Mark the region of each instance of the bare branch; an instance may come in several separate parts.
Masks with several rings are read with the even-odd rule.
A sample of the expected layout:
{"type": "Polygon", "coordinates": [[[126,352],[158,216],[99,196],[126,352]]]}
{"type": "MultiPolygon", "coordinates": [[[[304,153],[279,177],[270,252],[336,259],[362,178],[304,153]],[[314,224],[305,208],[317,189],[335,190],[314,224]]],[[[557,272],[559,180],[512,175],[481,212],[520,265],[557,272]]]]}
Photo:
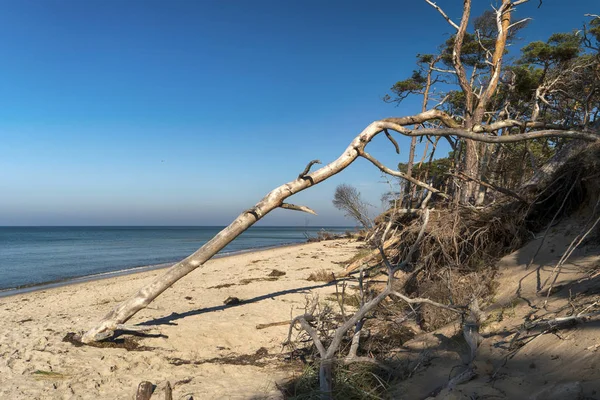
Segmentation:
{"type": "Polygon", "coordinates": [[[384,131],[384,132],[387,138],[391,141],[395,148],[396,153],[399,154],[400,154],[400,149],[398,144],[396,141],[385,128],[384,131]]]}
{"type": "Polygon", "coordinates": [[[433,67],[432,70],[437,72],[444,73],[456,74],[456,72],[455,70],[451,70],[441,69],[437,67],[433,67]]]}
{"type": "Polygon", "coordinates": [[[508,28],[509,30],[518,25],[527,21],[532,20],[532,18],[525,18],[523,19],[511,24],[508,28]]]}
{"type": "Polygon", "coordinates": [[[313,165],[317,164],[321,164],[321,161],[317,159],[310,161],[304,170],[298,175],[298,179],[301,179],[305,177],[308,173],[313,165]]]}
{"type": "MultiPolygon", "coordinates": [[[[414,125],[428,121],[434,120],[438,120],[442,122],[445,126],[452,128],[458,128],[462,126],[457,122],[448,114],[440,110],[429,110],[414,117],[390,118],[383,119],[381,122],[389,122],[398,125],[402,126],[409,125],[414,125]]],[[[392,128],[390,129],[397,130],[392,128]]]]}
{"type": "Polygon", "coordinates": [[[317,215],[315,211],[308,207],[307,206],[297,205],[287,203],[283,203],[278,207],[282,208],[292,210],[305,212],[310,214],[317,215]]]}
{"type": "Polygon", "coordinates": [[[516,193],[508,189],[500,187],[473,177],[469,176],[462,172],[457,173],[459,174],[454,174],[454,176],[465,179],[473,181],[479,184],[488,188],[499,192],[512,197],[524,203],[529,203],[525,199],[516,193]]]}
{"type": "Polygon", "coordinates": [[[449,98],[451,96],[447,95],[442,99],[442,100],[433,107],[433,109],[437,109],[437,108],[442,106],[449,98]]]}
{"type": "Polygon", "coordinates": [[[444,11],[438,6],[433,2],[429,0],[425,0],[425,1],[438,11],[447,22],[457,30],[459,30],[460,29],[458,25],[452,21],[444,11]]]}
{"type": "Polygon", "coordinates": [[[461,89],[462,89],[465,95],[466,107],[466,114],[468,115],[472,113],[473,109],[473,98],[472,100],[473,91],[467,79],[465,70],[461,60],[462,48],[463,43],[470,16],[471,6],[471,0],[463,0],[463,12],[460,25],[457,33],[455,37],[455,41],[452,54],[453,65],[455,69],[461,89]]]}
{"type": "Polygon", "coordinates": [[[540,128],[556,129],[559,130],[564,128],[560,125],[550,124],[546,124],[542,122],[528,121],[522,122],[517,120],[511,119],[507,119],[499,121],[489,124],[479,125],[475,125],[472,130],[477,133],[481,133],[485,132],[490,133],[506,128],[517,127],[521,128],[523,130],[527,129],[540,128]]]}
{"type": "Polygon", "coordinates": [[[396,291],[392,291],[390,294],[399,298],[407,303],[412,304],[428,304],[436,307],[441,308],[452,311],[461,315],[463,311],[454,307],[435,302],[429,299],[425,298],[410,298],[396,291]]]}
{"type": "MultiPolygon", "coordinates": [[[[309,334],[322,358],[326,355],[326,350],[323,345],[318,335],[318,332],[312,327],[308,321],[307,316],[311,318],[308,319],[315,319],[312,315],[306,315],[306,314],[294,318],[294,319],[290,325],[290,333],[292,328],[296,322],[300,324],[303,330],[304,330],[309,334]]],[[[288,343],[289,341],[289,335],[288,337],[288,343]]]]}
{"type": "MultiPolygon", "coordinates": [[[[412,258],[424,236],[426,228],[428,224],[429,220],[429,214],[430,214],[428,209],[424,209],[422,220],[422,225],[417,237],[413,244],[410,248],[408,253],[405,259],[401,264],[409,263],[412,258]]],[[[396,270],[400,268],[397,266],[394,269],[396,270]]],[[[392,272],[392,277],[394,271],[390,271],[392,272]]]]}
{"type": "Polygon", "coordinates": [[[600,136],[594,133],[569,130],[558,130],[554,129],[537,131],[512,135],[504,135],[498,136],[484,135],[461,129],[450,128],[409,130],[401,126],[395,126],[391,124],[386,124],[388,129],[395,130],[406,136],[419,136],[423,135],[440,136],[456,136],[486,143],[512,143],[527,140],[548,137],[556,137],[575,138],[592,142],[600,140],[600,136]]]}
{"type": "Polygon", "coordinates": [[[431,186],[427,184],[409,176],[399,171],[392,170],[384,165],[373,157],[367,152],[361,151],[360,155],[364,158],[368,160],[380,169],[381,171],[393,176],[399,177],[405,179],[410,182],[426,189],[445,198],[449,198],[446,194],[431,186]]]}

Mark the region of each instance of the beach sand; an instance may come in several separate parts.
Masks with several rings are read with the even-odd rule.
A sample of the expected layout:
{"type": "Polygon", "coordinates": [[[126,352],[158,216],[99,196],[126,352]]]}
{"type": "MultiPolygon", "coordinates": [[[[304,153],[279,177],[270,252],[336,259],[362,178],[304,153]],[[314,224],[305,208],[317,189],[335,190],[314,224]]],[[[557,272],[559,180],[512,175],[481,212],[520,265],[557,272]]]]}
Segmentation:
{"type": "Polygon", "coordinates": [[[358,243],[348,240],[334,240],[265,250],[226,257],[210,261],[178,282],[130,320],[127,324],[149,324],[157,328],[156,337],[139,339],[141,349],[78,347],[63,340],[68,332],[83,333],[113,308],[164,271],[156,270],[0,298],[0,399],[133,399],[140,381],[149,381],[156,385],[154,398],[164,398],[163,387],[168,380],[173,387],[173,398],[216,399],[273,399],[281,397],[276,385],[286,380],[294,372],[282,360],[282,342],[286,339],[288,326],[283,324],[257,330],[257,325],[290,320],[290,316],[303,314],[306,295],[317,293],[323,298],[335,292],[335,287],[322,282],[306,281],[310,273],[323,269],[341,273],[344,266],[340,262],[346,261],[355,254],[358,243]],[[244,300],[241,304],[226,306],[224,302],[229,296],[244,300]],[[268,275],[275,269],[287,273],[278,277],[268,275]]]}

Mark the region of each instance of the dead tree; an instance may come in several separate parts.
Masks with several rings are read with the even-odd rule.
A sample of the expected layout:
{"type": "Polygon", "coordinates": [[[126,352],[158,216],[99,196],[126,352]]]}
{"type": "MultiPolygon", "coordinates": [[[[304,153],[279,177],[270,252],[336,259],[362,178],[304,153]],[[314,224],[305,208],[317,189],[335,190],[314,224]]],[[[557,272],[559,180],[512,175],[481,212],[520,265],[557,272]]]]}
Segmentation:
{"type": "MultiPolygon", "coordinates": [[[[495,15],[498,34],[493,51],[489,52],[489,76],[485,84],[475,90],[472,83],[475,73],[468,79],[460,57],[462,46],[470,16],[471,0],[464,0],[463,15],[459,25],[454,23],[436,6],[438,10],[456,31],[452,54],[454,69],[460,86],[466,97],[465,115],[453,116],[434,108],[416,115],[397,118],[390,118],[373,122],[360,133],[337,159],[313,172],[309,171],[317,161],[310,162],[297,178],[274,189],[253,207],[240,214],[233,222],[191,255],[173,266],[162,275],[120,304],[83,335],[82,342],[87,343],[105,339],[112,336],[115,330],[139,330],[141,328],[124,324],[139,311],[149,305],[154,299],[180,279],[202,265],[247,229],[274,209],[279,208],[316,213],[308,207],[286,203],[286,199],[295,194],[321,182],[340,172],[360,157],[365,158],[382,171],[394,176],[402,178],[424,189],[430,194],[448,198],[447,194],[432,186],[404,173],[388,168],[364,150],[369,142],[382,132],[393,144],[398,154],[400,148],[389,131],[394,131],[409,137],[429,136],[462,139],[466,142],[465,171],[466,176],[478,177],[478,156],[477,143],[511,143],[538,138],[559,137],[596,141],[600,138],[588,127],[579,130],[538,121],[501,118],[489,123],[482,121],[487,107],[498,85],[502,64],[502,58],[509,29],[521,21],[511,24],[510,17],[514,7],[529,0],[503,0],[495,15]],[[413,128],[425,124],[439,128],[413,128]],[[509,132],[510,128],[518,128],[520,133],[509,132]]],[[[469,181],[462,197],[469,197],[476,192],[475,181],[469,181]]]]}
{"type": "Polygon", "coordinates": [[[333,204],[336,208],[345,212],[346,216],[355,219],[360,225],[366,229],[372,228],[372,222],[368,215],[368,209],[367,211],[368,204],[362,200],[360,192],[353,186],[345,184],[337,185],[334,195],[333,204]]]}
{"type": "MultiPolygon", "coordinates": [[[[159,295],[180,279],[202,265],[247,229],[275,208],[283,208],[314,213],[310,208],[283,202],[290,196],[317,184],[342,171],[359,157],[364,157],[384,172],[407,179],[413,183],[443,197],[443,193],[431,186],[385,166],[364,150],[367,144],[381,132],[392,130],[411,137],[425,135],[445,137],[452,136],[490,143],[511,143],[535,138],[552,137],[563,137],[580,139],[590,141],[597,141],[600,137],[594,133],[571,130],[548,129],[541,123],[531,124],[508,120],[488,125],[476,125],[467,130],[444,112],[437,110],[430,110],[413,116],[386,119],[374,122],[365,128],[361,134],[356,137],[338,159],[311,173],[307,171],[297,178],[274,189],[253,207],[243,212],[229,225],[194,253],[173,266],[165,273],[143,288],[130,298],[120,304],[83,335],[82,340],[85,343],[102,340],[112,336],[115,330],[140,330],[135,327],[123,325],[136,313],[147,306],[159,295]],[[497,132],[501,127],[521,125],[532,130],[526,133],[500,136],[482,135],[479,132],[497,132]],[[405,126],[419,124],[437,119],[446,128],[434,129],[410,129],[405,126]]],[[[395,148],[399,150],[394,140],[395,148]]]]}
{"type": "MultiPolygon", "coordinates": [[[[312,307],[312,311],[296,317],[291,322],[286,344],[291,342],[292,329],[297,323],[310,336],[320,356],[319,369],[319,380],[321,399],[331,399],[333,386],[333,366],[336,361],[335,357],[338,352],[343,340],[349,331],[354,328],[354,333],[349,353],[342,361],[347,364],[353,362],[377,362],[367,357],[358,357],[356,353],[359,346],[360,334],[366,316],[373,311],[382,301],[391,296],[399,298],[409,304],[427,304],[461,313],[461,309],[435,302],[425,298],[410,298],[398,292],[394,288],[395,274],[404,268],[410,263],[424,235],[429,218],[429,210],[425,208],[422,217],[423,222],[417,238],[410,248],[408,254],[403,261],[395,265],[391,264],[385,255],[383,248],[393,218],[391,218],[386,230],[382,236],[379,248],[387,269],[388,278],[385,289],[369,301],[365,301],[364,293],[361,289],[361,304],[358,310],[341,324],[334,332],[329,345],[325,346],[318,332],[310,323],[315,319],[314,311],[317,307],[312,307]]],[[[362,289],[362,275],[359,282],[362,289]]]]}

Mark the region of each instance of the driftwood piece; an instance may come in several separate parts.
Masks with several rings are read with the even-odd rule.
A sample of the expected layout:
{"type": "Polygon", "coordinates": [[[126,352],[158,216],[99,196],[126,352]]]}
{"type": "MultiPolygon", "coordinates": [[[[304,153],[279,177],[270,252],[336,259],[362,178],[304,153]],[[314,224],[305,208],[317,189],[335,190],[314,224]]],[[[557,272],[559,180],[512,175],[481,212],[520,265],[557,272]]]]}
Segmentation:
{"type": "Polygon", "coordinates": [[[152,395],[154,390],[154,386],[151,382],[147,381],[142,381],[139,385],[136,393],[135,400],[148,400],[150,399],[152,395]]]}
{"type": "Polygon", "coordinates": [[[290,324],[290,321],[288,320],[284,321],[279,321],[270,323],[262,324],[257,324],[255,328],[258,330],[267,328],[275,326],[286,326],[290,324]]]}
{"type": "Polygon", "coordinates": [[[172,393],[172,389],[171,385],[169,381],[166,381],[165,388],[165,400],[173,400],[172,393]]]}

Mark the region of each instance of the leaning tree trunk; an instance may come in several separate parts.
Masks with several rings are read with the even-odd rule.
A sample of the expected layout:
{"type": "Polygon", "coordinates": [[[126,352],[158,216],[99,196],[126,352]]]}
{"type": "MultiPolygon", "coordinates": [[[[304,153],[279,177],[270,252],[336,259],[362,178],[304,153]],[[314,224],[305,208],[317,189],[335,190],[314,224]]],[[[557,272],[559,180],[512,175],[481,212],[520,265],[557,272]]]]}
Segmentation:
{"type": "Polygon", "coordinates": [[[559,150],[544,164],[536,171],[534,175],[523,184],[521,186],[520,191],[525,192],[547,184],[557,170],[574,157],[581,153],[589,144],[583,141],[572,141],[565,145],[559,150]]]}
{"type": "MultiPolygon", "coordinates": [[[[414,160],[415,152],[417,141],[417,137],[412,137],[409,150],[409,158],[408,158],[406,174],[410,177],[412,177],[413,173],[414,160]]],[[[407,208],[412,208],[413,196],[411,195],[412,191],[412,187],[409,182],[406,182],[404,193],[404,198],[402,202],[407,208]]]]}
{"type": "MultiPolygon", "coordinates": [[[[471,140],[465,140],[465,154],[463,171],[468,176],[479,178],[478,158],[478,142],[471,140]]],[[[464,188],[461,195],[462,199],[461,200],[463,204],[468,204],[475,199],[476,194],[478,187],[474,181],[469,181],[464,183],[464,188]]]]}
{"type": "MultiPolygon", "coordinates": [[[[110,312],[95,326],[83,335],[82,342],[87,343],[108,338],[121,326],[140,310],[144,308],[163,292],[177,281],[202,265],[252,225],[275,208],[285,208],[314,213],[310,208],[283,203],[285,199],[340,172],[353,162],[359,155],[363,155],[365,146],[379,133],[385,129],[400,128],[405,125],[420,123],[433,119],[445,120],[450,125],[455,125],[449,116],[437,110],[431,110],[416,116],[398,118],[392,123],[377,121],[369,125],[360,135],[355,138],[343,154],[336,160],[312,173],[308,174],[311,165],[319,161],[311,162],[298,178],[275,189],[269,193],[258,203],[252,208],[239,215],[230,225],[225,228],[193,254],[171,267],[166,273],[138,291],[135,295],[122,303],[110,312]]],[[[415,179],[408,178],[411,182],[419,184],[415,179]]],[[[394,140],[394,146],[399,150],[394,140]]]]}
{"type": "Polygon", "coordinates": [[[399,153],[399,146],[386,130],[393,130],[407,136],[421,136],[426,134],[433,136],[457,136],[492,143],[513,142],[541,137],[556,136],[577,138],[594,141],[599,138],[595,135],[584,132],[548,130],[508,136],[499,136],[481,135],[464,129],[446,113],[433,109],[417,115],[399,118],[391,118],[371,123],[360,135],[355,138],[339,158],[327,165],[309,174],[310,167],[319,161],[312,161],[296,179],[273,190],[252,208],[242,213],[228,226],[193,254],[170,268],[164,275],[160,276],[110,312],[96,325],[83,335],[82,342],[89,343],[108,338],[118,329],[128,329],[123,324],[139,311],[144,308],[163,292],[180,279],[202,265],[252,225],[275,208],[283,208],[314,213],[311,208],[284,203],[285,199],[342,171],[360,156],[365,158],[385,172],[400,177],[442,196],[447,196],[431,186],[386,167],[363,150],[378,133],[384,131],[399,153]],[[434,119],[439,120],[449,128],[436,130],[410,130],[404,126],[418,124],[434,119]]]}

